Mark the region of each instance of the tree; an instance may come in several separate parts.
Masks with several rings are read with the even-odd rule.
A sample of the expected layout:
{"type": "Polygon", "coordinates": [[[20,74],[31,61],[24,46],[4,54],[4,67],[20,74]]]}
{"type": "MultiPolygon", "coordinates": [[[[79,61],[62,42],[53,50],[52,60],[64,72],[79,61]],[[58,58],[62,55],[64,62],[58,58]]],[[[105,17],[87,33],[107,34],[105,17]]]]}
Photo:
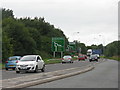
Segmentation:
{"type": "MultiPolygon", "coordinates": [[[[18,18],[14,18],[13,11],[8,9],[2,9],[3,21],[2,23],[3,31],[1,32],[5,33],[5,37],[7,38],[9,44],[13,46],[11,48],[12,53],[11,55],[20,55],[22,56],[28,54],[42,54],[43,57],[47,58],[51,56],[51,41],[52,37],[64,37],[66,41],[67,44],[68,42],[68,40],[61,29],[55,28],[54,25],[49,24],[51,23],[46,22],[44,18],[34,17],[36,18],[32,19],[29,17],[17,19],[18,18]]],[[[7,52],[4,52],[3,59],[7,52]]],[[[3,42],[7,41],[5,40],[7,39],[3,39],[3,42]]],[[[7,48],[7,46],[4,46],[4,49],[7,48]]],[[[10,56],[10,55],[6,56],[6,57],[10,56]]]]}
{"type": "Polygon", "coordinates": [[[7,59],[9,57],[13,55],[13,45],[11,43],[11,38],[8,38],[7,34],[4,32],[3,32],[2,45],[2,59],[4,63],[7,59]]]}
{"type": "Polygon", "coordinates": [[[6,10],[5,8],[3,9],[2,10],[2,19],[6,18],[10,18],[8,17],[13,18],[14,18],[13,11],[9,9],[6,10]]]}
{"type": "Polygon", "coordinates": [[[23,24],[19,22],[16,22],[18,21],[11,18],[6,18],[8,19],[4,19],[3,24],[4,28],[3,26],[3,32],[6,32],[9,38],[11,38],[11,44],[12,42],[14,49],[13,47],[14,51],[14,55],[18,55],[31,54],[35,53],[36,43],[33,39],[34,38],[30,37],[30,34],[27,28],[25,28],[24,24],[23,24]]]}
{"type": "Polygon", "coordinates": [[[108,57],[116,56],[120,56],[120,50],[119,49],[120,41],[115,41],[111,43],[110,42],[107,46],[106,44],[105,51],[105,55],[108,57]]]}
{"type": "Polygon", "coordinates": [[[78,42],[77,46],[78,50],[81,49],[81,53],[84,54],[86,54],[87,50],[87,48],[84,43],[82,43],[78,42]]]}

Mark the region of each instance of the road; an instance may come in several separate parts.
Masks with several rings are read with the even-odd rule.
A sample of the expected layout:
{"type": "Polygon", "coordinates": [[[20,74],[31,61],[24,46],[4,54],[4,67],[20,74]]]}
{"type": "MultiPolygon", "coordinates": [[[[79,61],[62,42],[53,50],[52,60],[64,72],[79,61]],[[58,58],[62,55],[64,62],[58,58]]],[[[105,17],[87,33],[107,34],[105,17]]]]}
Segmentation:
{"type": "MultiPolygon", "coordinates": [[[[95,62],[89,62],[88,60],[84,61],[76,61],[78,60],[74,61],[74,63],[70,63],[62,64],[61,63],[55,64],[50,64],[46,65],[46,71],[44,72],[49,72],[59,70],[71,68],[76,67],[80,67],[90,64],[97,63],[95,62]]],[[[15,74],[17,73],[13,70],[5,71],[7,70],[2,70],[2,79],[6,79],[19,77],[33,74],[37,74],[35,73],[27,73],[19,74],[15,74]]],[[[102,60],[99,60],[100,63],[102,60]]],[[[38,73],[42,73],[40,72],[42,71],[38,72],[38,73]]]]}
{"type": "Polygon", "coordinates": [[[58,80],[52,82],[46,83],[43,84],[30,87],[28,88],[118,88],[118,62],[113,60],[109,60],[104,62],[103,62],[99,64],[97,64],[95,65],[95,69],[91,71],[78,75],[70,77],[64,79],[58,80]]]}

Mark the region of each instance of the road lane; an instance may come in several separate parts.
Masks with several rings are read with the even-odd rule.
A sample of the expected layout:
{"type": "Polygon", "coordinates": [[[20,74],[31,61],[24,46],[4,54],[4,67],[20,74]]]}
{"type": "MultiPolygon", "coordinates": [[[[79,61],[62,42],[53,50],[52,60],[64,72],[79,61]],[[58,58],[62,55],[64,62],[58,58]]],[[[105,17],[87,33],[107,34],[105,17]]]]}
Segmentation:
{"type": "MultiPolygon", "coordinates": [[[[44,72],[49,72],[53,71],[66,69],[76,67],[81,67],[89,64],[93,64],[97,62],[89,62],[88,60],[84,61],[76,61],[78,60],[74,61],[74,63],[70,63],[60,64],[62,63],[54,64],[50,64],[46,65],[46,71],[44,72]]],[[[30,73],[16,74],[17,73],[13,70],[8,70],[10,71],[3,70],[2,73],[2,79],[7,79],[19,77],[33,74],[37,74],[35,73],[30,73]]],[[[102,60],[99,60],[100,63],[102,60]]],[[[41,73],[41,71],[37,72],[40,73],[41,73]]]]}
{"type": "Polygon", "coordinates": [[[84,73],[76,76],[74,76],[67,78],[59,80],[54,81],[49,83],[45,83],[43,84],[30,87],[28,88],[118,88],[118,63],[117,61],[109,60],[108,61],[95,65],[95,69],[89,72],[84,73]]]}

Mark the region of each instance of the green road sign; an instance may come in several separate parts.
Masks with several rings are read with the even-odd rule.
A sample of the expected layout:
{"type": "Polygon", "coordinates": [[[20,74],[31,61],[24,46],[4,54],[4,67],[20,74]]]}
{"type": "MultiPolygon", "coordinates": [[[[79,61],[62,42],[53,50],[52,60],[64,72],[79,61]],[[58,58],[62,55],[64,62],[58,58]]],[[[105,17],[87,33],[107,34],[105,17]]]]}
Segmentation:
{"type": "Polygon", "coordinates": [[[67,47],[69,50],[70,51],[76,51],[76,46],[75,42],[69,42],[69,46],[68,44],[67,47]]]}
{"type": "Polygon", "coordinates": [[[63,52],[65,49],[65,39],[60,37],[56,37],[52,38],[52,51],[55,52],[63,52]]]}

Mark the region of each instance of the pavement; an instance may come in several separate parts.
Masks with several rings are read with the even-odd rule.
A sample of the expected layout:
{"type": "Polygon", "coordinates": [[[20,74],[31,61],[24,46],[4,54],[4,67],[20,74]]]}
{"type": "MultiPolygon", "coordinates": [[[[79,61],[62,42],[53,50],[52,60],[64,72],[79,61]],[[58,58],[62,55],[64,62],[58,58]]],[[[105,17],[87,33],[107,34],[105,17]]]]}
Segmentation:
{"type": "Polygon", "coordinates": [[[94,69],[94,65],[89,64],[89,65],[81,67],[77,67],[61,70],[53,71],[51,72],[37,73],[33,75],[19,77],[15,78],[9,79],[0,80],[0,88],[6,89],[7,88],[25,88],[30,86],[34,86],[35,85],[44,83],[49,82],[60,79],[76,75],[89,71],[93,69],[94,69]]]}

